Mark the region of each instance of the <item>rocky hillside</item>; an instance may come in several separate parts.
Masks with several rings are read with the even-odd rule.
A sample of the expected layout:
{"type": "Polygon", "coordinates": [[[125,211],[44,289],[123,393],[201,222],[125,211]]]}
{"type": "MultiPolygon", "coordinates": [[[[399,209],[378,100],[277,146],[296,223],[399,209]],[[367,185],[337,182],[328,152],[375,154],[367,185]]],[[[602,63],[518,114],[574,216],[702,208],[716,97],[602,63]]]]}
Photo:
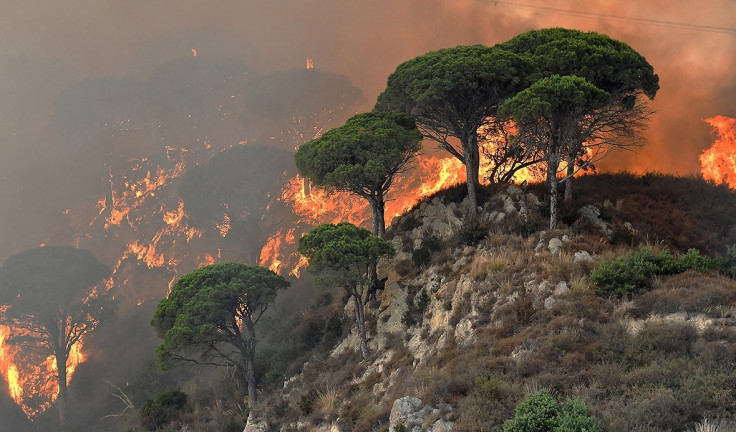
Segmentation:
{"type": "MultiPolygon", "coordinates": [[[[480,218],[469,218],[463,202],[458,203],[452,190],[431,198],[394,221],[387,236],[398,254],[379,268],[379,276],[389,276],[385,291],[366,308],[372,360],[363,362],[354,330],[327,354],[315,354],[250,414],[245,431],[497,431],[514,416],[517,405],[527,396],[545,388],[556,400],[576,399],[582,401],[603,431],[651,431],[736,430],[730,419],[736,412],[736,282],[729,276],[728,259],[710,260],[736,241],[736,198],[732,192],[697,180],[657,176],[612,175],[583,178],[576,183],[579,200],[564,209],[564,229],[545,231],[544,194],[540,186],[524,190],[515,186],[487,191],[480,218]],[[600,286],[602,265],[649,256],[672,256],[672,269],[648,273],[642,286],[624,294],[608,294],[600,286]]],[[[352,323],[350,302],[344,308],[345,322],[352,323]]]]}

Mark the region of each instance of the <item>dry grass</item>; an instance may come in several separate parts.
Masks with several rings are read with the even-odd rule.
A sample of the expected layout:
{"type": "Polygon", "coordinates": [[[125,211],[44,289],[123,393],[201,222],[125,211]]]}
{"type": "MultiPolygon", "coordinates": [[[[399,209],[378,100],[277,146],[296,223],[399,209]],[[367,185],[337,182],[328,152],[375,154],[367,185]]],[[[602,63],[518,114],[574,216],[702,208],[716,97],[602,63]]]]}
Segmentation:
{"type": "Polygon", "coordinates": [[[338,390],[334,387],[328,386],[323,390],[317,390],[317,397],[315,403],[315,407],[317,411],[323,414],[328,415],[335,412],[338,406],[338,402],[340,401],[338,390]]]}

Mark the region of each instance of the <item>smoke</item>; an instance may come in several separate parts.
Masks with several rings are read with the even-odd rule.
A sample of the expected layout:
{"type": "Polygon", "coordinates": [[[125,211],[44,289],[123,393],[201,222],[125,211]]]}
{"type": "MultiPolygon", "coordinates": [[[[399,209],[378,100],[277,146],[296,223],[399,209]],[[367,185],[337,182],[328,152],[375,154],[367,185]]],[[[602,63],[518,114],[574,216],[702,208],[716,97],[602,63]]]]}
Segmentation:
{"type": "MultiPolygon", "coordinates": [[[[213,154],[242,142],[281,140],[257,109],[243,110],[243,89],[251,78],[272,76],[305,65],[306,58],[314,59],[315,69],[346,77],[363,95],[340,115],[371,109],[389,74],[402,62],[431,50],[467,44],[496,44],[530,29],[559,26],[602,32],[627,43],[646,57],[660,77],[661,89],[651,106],[656,112],[645,135],[648,144],[637,153],[612,154],[600,167],[605,170],[656,171],[679,174],[699,173],[698,155],[712,143],[711,127],[702,120],[717,115],[736,116],[736,83],[731,72],[736,68],[736,30],[728,30],[736,20],[733,0],[628,2],[567,0],[550,6],[541,1],[425,0],[347,2],[338,0],[225,0],[212,3],[200,0],[64,1],[41,0],[32,2],[10,1],[0,6],[0,261],[39,244],[78,244],[92,249],[100,260],[113,267],[134,235],[154,237],[144,226],[132,234],[116,228],[103,235],[98,231],[106,222],[103,214],[91,221],[88,216],[115,208],[111,188],[143,181],[159,168],[176,169],[178,162],[202,166],[213,154]]],[[[157,299],[165,292],[169,274],[163,272],[141,279],[131,270],[124,289],[148,294],[128,293],[129,301],[157,299]],[[152,279],[162,287],[150,288],[152,279]]],[[[179,204],[174,199],[158,210],[140,206],[137,210],[151,226],[179,204]]],[[[172,234],[160,241],[182,250],[187,245],[172,234]]],[[[167,183],[148,193],[175,192],[177,184],[167,183]]],[[[199,264],[203,256],[177,257],[180,263],[199,264]]],[[[211,246],[206,233],[191,242],[211,246]]]]}

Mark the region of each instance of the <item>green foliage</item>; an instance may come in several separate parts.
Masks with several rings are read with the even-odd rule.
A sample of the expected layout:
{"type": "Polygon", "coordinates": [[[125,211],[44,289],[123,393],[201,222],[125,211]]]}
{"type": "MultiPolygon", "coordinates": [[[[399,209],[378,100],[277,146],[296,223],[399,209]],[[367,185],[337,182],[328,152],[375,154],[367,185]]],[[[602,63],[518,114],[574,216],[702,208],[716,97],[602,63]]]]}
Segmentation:
{"type": "Polygon", "coordinates": [[[516,408],[514,418],[505,422],[503,432],[602,432],[597,420],[592,416],[584,402],[578,399],[568,400],[561,404],[556,401],[547,390],[541,390],[526,397],[516,408]]]}
{"type": "Polygon", "coordinates": [[[412,251],[412,260],[417,267],[423,267],[429,264],[431,260],[432,254],[441,251],[443,247],[443,242],[439,237],[430,235],[422,239],[420,247],[412,251]]]}
{"type": "Polygon", "coordinates": [[[538,122],[540,118],[550,121],[554,119],[578,115],[582,112],[592,111],[601,107],[608,101],[609,94],[584,79],[574,75],[568,76],[553,75],[541,79],[503,103],[498,110],[500,117],[512,117],[517,124],[525,125],[538,122]]]}
{"type": "Polygon", "coordinates": [[[385,230],[384,215],[384,196],[391,186],[394,176],[401,171],[414,157],[421,146],[422,135],[417,128],[414,119],[404,114],[392,112],[372,112],[355,115],[342,126],[330,130],[320,137],[301,145],[294,156],[299,173],[310,179],[315,185],[328,190],[346,191],[368,200],[372,208],[374,220],[374,235],[382,235],[385,230]]]}
{"type": "Polygon", "coordinates": [[[677,263],[672,255],[666,251],[656,251],[650,247],[642,247],[628,253],[622,257],[601,261],[592,272],[591,279],[595,286],[595,291],[598,295],[619,297],[640,292],[650,287],[653,276],[658,275],[667,275],[676,273],[678,269],[677,263]]]}
{"type": "Polygon", "coordinates": [[[139,413],[143,427],[150,431],[154,431],[158,430],[176,418],[185,406],[188,400],[188,395],[181,391],[177,390],[173,390],[158,394],[155,401],[148,399],[144,405],[140,408],[139,413]]]}
{"type": "Polygon", "coordinates": [[[624,256],[602,261],[596,266],[591,275],[591,280],[595,286],[595,291],[598,295],[620,297],[641,292],[650,288],[653,277],[659,275],[670,275],[690,270],[705,272],[718,268],[719,260],[701,255],[697,249],[691,248],[676,260],[668,251],[656,251],[650,247],[641,247],[636,250],[631,251],[624,256]]]}
{"type": "Polygon", "coordinates": [[[578,30],[559,28],[546,28],[548,29],[533,30],[519,35],[504,43],[498,44],[500,48],[528,57],[534,66],[532,82],[553,75],[575,75],[584,79],[606,92],[642,90],[648,97],[653,98],[659,88],[658,79],[651,66],[646,59],[625,43],[595,32],[583,32],[578,30]]]}
{"type": "Polygon", "coordinates": [[[719,272],[723,275],[731,278],[736,279],[736,244],[727,247],[726,254],[720,260],[718,267],[719,272]]]}
{"type": "Polygon", "coordinates": [[[349,119],[343,126],[330,130],[320,137],[302,145],[294,156],[300,173],[310,178],[316,185],[337,190],[352,192],[362,196],[368,191],[374,192],[386,189],[392,177],[413,157],[420,147],[421,136],[413,119],[404,114],[387,112],[371,112],[359,114],[349,119]]]}
{"type": "Polygon", "coordinates": [[[372,236],[370,232],[347,222],[335,224],[323,224],[315,228],[308,234],[300,238],[298,251],[309,259],[308,271],[318,274],[318,283],[343,288],[349,293],[361,295],[363,286],[367,281],[368,271],[377,264],[379,258],[394,255],[394,249],[391,244],[380,238],[372,236]]]}
{"type": "Polygon", "coordinates": [[[278,290],[288,287],[290,282],[266,268],[233,263],[221,263],[202,267],[180,278],[173,287],[168,297],[160,302],[151,323],[165,342],[156,349],[159,365],[164,369],[182,362],[211,362],[243,368],[242,361],[252,357],[256,341],[252,339],[249,331],[241,331],[241,325],[249,329],[257,324],[270,304],[274,302],[278,290]],[[221,343],[239,351],[239,355],[223,356],[221,343]]]}
{"type": "MultiPolygon", "coordinates": [[[[468,193],[478,185],[478,167],[474,162],[479,160],[478,136],[467,131],[477,131],[480,126],[494,121],[496,108],[506,98],[529,85],[524,80],[531,65],[520,56],[505,50],[478,45],[449,48],[430,52],[400,64],[388,78],[386,89],[379,95],[375,109],[385,111],[397,111],[410,114],[416,118],[425,136],[436,141],[451,154],[467,164],[468,174],[468,193]],[[448,136],[460,140],[461,148],[456,148],[447,140],[448,136]]],[[[497,152],[501,153],[503,149],[499,148],[497,152]]],[[[472,201],[472,207],[478,204],[472,201]]]]}
{"type": "Polygon", "coordinates": [[[431,300],[426,290],[422,289],[416,298],[412,299],[407,302],[407,309],[402,316],[401,322],[408,327],[411,327],[415,325],[421,325],[423,320],[424,313],[431,300]]]}
{"type": "Polygon", "coordinates": [[[718,260],[701,255],[697,249],[689,248],[686,254],[680,256],[677,262],[678,271],[683,272],[687,270],[693,270],[701,272],[706,272],[715,269],[719,264],[718,260]]]}

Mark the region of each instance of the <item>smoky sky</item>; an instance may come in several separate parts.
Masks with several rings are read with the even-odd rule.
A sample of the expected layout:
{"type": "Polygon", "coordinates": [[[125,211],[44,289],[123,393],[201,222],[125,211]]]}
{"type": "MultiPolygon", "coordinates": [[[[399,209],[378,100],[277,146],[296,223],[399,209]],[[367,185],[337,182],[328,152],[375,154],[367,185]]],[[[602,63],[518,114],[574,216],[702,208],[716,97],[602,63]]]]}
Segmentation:
{"type": "Polygon", "coordinates": [[[217,56],[235,59],[260,74],[304,66],[307,57],[312,58],[317,68],[346,76],[362,91],[363,100],[357,110],[369,110],[397,64],[431,50],[467,44],[496,44],[530,29],[557,26],[597,31],[626,42],[646,57],[660,77],[661,89],[651,106],[656,112],[646,133],[647,145],[637,154],[613,154],[601,167],[607,170],[655,171],[687,175],[699,171],[697,155],[712,142],[711,130],[702,119],[716,115],[736,116],[736,86],[733,73],[736,62],[736,31],[721,31],[736,24],[736,4],[733,0],[624,2],[570,0],[551,3],[532,0],[502,2],[463,0],[346,1],[342,0],[249,0],[227,1],[164,0],[160,1],[7,0],[0,4],[0,231],[0,259],[58,237],[50,221],[64,204],[54,202],[54,174],[46,168],[62,158],[69,173],[83,168],[85,158],[63,159],[70,143],[60,139],[52,126],[58,97],[73,84],[97,78],[116,77],[146,80],[153,70],[165,62],[192,56],[195,49],[199,56],[217,56]],[[677,23],[693,24],[687,29],[677,23]]]}

